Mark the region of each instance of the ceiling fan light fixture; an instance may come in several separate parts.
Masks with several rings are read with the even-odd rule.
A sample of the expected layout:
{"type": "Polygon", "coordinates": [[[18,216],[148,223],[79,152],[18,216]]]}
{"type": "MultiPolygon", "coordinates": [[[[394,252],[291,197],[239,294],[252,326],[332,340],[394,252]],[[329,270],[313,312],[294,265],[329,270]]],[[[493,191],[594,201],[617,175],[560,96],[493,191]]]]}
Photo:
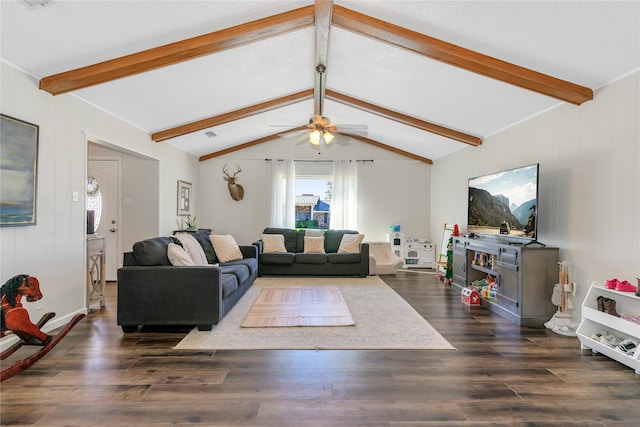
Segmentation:
{"type": "Polygon", "coordinates": [[[320,132],[317,130],[313,130],[309,135],[309,140],[311,144],[318,146],[320,145],[320,132]]]}
{"type": "Polygon", "coordinates": [[[329,132],[324,132],[323,136],[326,144],[330,144],[333,140],[334,139],[334,135],[329,132]]]}
{"type": "MultiPolygon", "coordinates": [[[[318,146],[321,144],[320,137],[320,131],[316,129],[309,134],[309,140],[311,144],[318,146]]],[[[334,139],[334,135],[329,132],[325,131],[322,135],[324,139],[324,141],[326,145],[330,144],[333,140],[334,139]]]]}

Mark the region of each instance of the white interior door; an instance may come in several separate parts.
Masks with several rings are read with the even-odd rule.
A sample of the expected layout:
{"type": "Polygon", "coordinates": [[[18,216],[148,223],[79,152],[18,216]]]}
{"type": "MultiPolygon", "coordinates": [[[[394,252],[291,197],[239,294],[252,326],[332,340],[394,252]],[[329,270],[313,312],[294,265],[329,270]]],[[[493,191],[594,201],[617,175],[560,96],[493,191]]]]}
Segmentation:
{"type": "Polygon", "coordinates": [[[95,178],[101,198],[101,211],[99,217],[99,222],[95,232],[97,234],[105,237],[106,255],[106,281],[117,281],[117,274],[119,250],[119,213],[120,209],[119,204],[119,160],[111,160],[93,159],[88,161],[87,176],[95,178]]]}

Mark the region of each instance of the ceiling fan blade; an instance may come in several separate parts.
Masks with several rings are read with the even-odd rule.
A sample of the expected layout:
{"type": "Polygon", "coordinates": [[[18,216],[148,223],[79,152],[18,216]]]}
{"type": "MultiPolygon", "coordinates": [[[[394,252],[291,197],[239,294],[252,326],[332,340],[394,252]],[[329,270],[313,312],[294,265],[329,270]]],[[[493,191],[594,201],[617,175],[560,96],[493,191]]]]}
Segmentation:
{"type": "Polygon", "coordinates": [[[301,145],[304,143],[308,143],[309,141],[309,133],[311,132],[306,131],[301,135],[296,138],[296,141],[297,145],[301,145]]]}
{"type": "Polygon", "coordinates": [[[340,124],[339,127],[340,129],[352,131],[367,131],[368,129],[368,125],[364,124],[340,124]]]}
{"type": "Polygon", "coordinates": [[[277,135],[283,136],[290,133],[294,133],[307,130],[307,126],[297,126],[299,127],[295,127],[284,130],[277,133],[277,135]]]}
{"type": "Polygon", "coordinates": [[[350,144],[350,139],[347,135],[339,133],[340,132],[334,132],[334,138],[332,142],[332,144],[334,143],[344,147],[345,146],[349,146],[350,144]]]}
{"type": "Polygon", "coordinates": [[[358,134],[363,136],[367,135],[368,131],[368,126],[366,125],[338,125],[336,131],[344,133],[351,133],[358,134]]]}
{"type": "Polygon", "coordinates": [[[293,143],[297,145],[301,145],[305,143],[307,140],[305,139],[305,135],[289,134],[285,134],[287,135],[279,135],[279,138],[283,139],[289,143],[293,143]]]}
{"type": "Polygon", "coordinates": [[[341,127],[334,132],[335,133],[340,133],[348,136],[350,134],[362,136],[365,136],[369,133],[365,130],[356,130],[344,129],[341,127]]]}
{"type": "Polygon", "coordinates": [[[270,127],[282,127],[291,128],[287,131],[282,131],[285,132],[301,130],[310,129],[314,128],[310,125],[293,126],[293,127],[290,125],[270,125],[270,127]]]}

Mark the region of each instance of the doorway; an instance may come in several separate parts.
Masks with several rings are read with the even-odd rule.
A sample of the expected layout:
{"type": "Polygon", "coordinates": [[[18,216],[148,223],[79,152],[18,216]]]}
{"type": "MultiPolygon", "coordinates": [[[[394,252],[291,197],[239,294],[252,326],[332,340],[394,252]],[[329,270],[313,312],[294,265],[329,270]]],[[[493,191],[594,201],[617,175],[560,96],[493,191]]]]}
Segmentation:
{"type": "Polygon", "coordinates": [[[105,236],[107,256],[106,279],[111,282],[117,280],[117,269],[122,266],[123,252],[131,251],[133,246],[136,242],[152,236],[157,236],[160,229],[160,163],[158,159],[152,158],[97,137],[87,137],[87,177],[91,175],[92,166],[90,162],[95,161],[110,161],[118,164],[118,168],[104,171],[108,175],[112,175],[112,178],[101,178],[105,183],[116,190],[109,193],[115,194],[115,201],[106,203],[116,208],[115,214],[103,214],[99,226],[103,224],[108,227],[99,229],[99,233],[105,236]],[[108,215],[115,215],[115,223],[110,222],[114,219],[108,215]]]}
{"type": "Polygon", "coordinates": [[[120,176],[120,161],[116,159],[89,159],[87,163],[87,174],[88,180],[91,184],[87,190],[87,209],[94,210],[95,233],[105,238],[106,265],[105,274],[107,281],[117,281],[117,274],[119,249],[120,209],[119,202],[120,176]]]}

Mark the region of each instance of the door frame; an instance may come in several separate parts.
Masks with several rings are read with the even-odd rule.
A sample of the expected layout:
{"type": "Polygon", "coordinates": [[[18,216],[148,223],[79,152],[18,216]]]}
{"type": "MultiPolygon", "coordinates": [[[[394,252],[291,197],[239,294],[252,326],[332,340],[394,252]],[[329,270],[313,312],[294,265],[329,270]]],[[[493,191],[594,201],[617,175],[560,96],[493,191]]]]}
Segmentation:
{"type": "MultiPolygon", "coordinates": [[[[121,260],[119,256],[122,253],[121,248],[121,237],[120,233],[121,229],[122,215],[121,186],[121,159],[115,156],[91,156],[87,155],[85,171],[85,182],[87,181],[88,175],[88,165],[89,161],[111,161],[116,162],[117,167],[116,178],[117,183],[116,194],[116,210],[117,220],[115,236],[116,245],[115,250],[116,255],[115,262],[116,273],[119,267],[121,267],[121,260]]],[[[86,193],[85,195],[85,216],[86,214],[86,193]]]]}

